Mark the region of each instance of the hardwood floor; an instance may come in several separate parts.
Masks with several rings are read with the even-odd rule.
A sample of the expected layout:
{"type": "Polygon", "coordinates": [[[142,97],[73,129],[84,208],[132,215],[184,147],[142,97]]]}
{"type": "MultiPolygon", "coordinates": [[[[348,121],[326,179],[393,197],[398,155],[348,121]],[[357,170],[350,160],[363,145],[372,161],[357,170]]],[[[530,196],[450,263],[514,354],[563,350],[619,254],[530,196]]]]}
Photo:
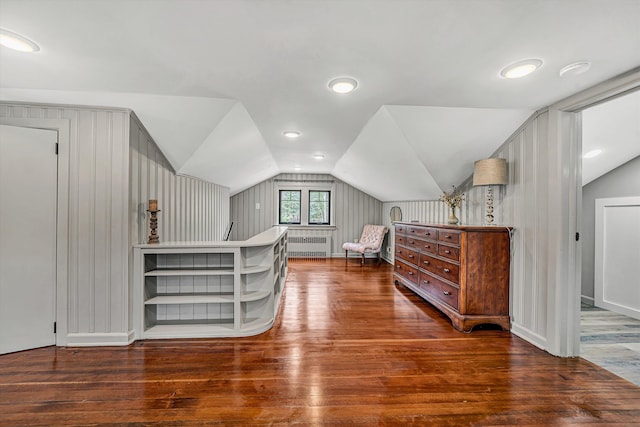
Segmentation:
{"type": "Polygon", "coordinates": [[[438,426],[499,425],[538,426],[599,424],[640,425],[640,388],[583,359],[555,358],[505,331],[486,329],[466,334],[455,331],[447,318],[410,292],[392,284],[392,266],[368,260],[362,268],[359,259],[318,262],[291,261],[281,313],[276,325],[265,334],[249,338],[139,341],[128,347],[94,348],[45,348],[0,356],[0,425],[98,425],[102,424],[177,425],[423,425],[438,426]]]}

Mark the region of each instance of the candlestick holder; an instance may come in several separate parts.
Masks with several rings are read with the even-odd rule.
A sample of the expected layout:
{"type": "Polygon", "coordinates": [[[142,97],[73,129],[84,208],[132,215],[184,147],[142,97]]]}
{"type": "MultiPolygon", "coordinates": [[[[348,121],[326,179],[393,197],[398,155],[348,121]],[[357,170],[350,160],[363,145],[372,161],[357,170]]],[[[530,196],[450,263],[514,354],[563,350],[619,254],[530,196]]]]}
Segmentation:
{"type": "Polygon", "coordinates": [[[159,243],[159,237],[157,231],[158,225],[158,221],[157,214],[162,211],[157,209],[153,210],[146,210],[149,214],[150,219],[149,220],[150,234],[148,238],[148,244],[155,244],[159,243]]]}

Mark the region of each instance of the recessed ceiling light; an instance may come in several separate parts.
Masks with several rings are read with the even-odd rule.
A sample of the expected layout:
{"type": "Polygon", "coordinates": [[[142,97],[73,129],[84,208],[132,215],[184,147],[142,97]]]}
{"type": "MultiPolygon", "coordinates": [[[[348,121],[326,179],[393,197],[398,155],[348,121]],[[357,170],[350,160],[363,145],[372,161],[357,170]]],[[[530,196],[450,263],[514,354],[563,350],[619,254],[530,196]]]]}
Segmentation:
{"type": "Polygon", "coordinates": [[[341,94],[345,94],[351,92],[358,86],[358,82],[354,79],[350,77],[339,77],[341,78],[336,78],[330,81],[328,86],[332,90],[337,93],[341,94]]]}
{"type": "Polygon", "coordinates": [[[4,46],[8,48],[22,52],[36,52],[40,50],[40,47],[34,42],[23,36],[5,29],[0,29],[0,45],[4,46]]]}
{"type": "Polygon", "coordinates": [[[291,139],[295,139],[299,137],[300,137],[301,133],[302,132],[296,131],[287,131],[283,132],[284,136],[291,139]]]}
{"type": "Polygon", "coordinates": [[[568,65],[562,68],[559,72],[559,76],[563,77],[564,76],[570,76],[582,74],[588,71],[591,67],[591,63],[586,61],[582,61],[580,62],[576,62],[568,65]]]}
{"type": "Polygon", "coordinates": [[[319,160],[325,159],[323,158],[326,157],[322,154],[317,153],[319,154],[313,154],[314,159],[319,160]]]}
{"type": "Polygon", "coordinates": [[[515,79],[523,77],[528,75],[532,73],[542,66],[543,63],[542,60],[536,59],[528,59],[516,62],[505,67],[500,71],[500,76],[504,78],[515,79]]]}
{"type": "Polygon", "coordinates": [[[602,150],[600,149],[596,149],[588,152],[583,155],[584,156],[582,157],[587,159],[595,157],[602,153],[602,150]]]}

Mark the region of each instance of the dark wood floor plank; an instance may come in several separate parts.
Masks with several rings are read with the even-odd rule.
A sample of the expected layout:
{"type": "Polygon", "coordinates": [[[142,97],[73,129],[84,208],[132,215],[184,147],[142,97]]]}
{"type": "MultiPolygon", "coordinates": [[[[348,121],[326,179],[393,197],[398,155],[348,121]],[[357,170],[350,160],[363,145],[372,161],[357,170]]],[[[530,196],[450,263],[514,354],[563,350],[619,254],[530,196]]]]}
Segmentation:
{"type": "Polygon", "coordinates": [[[45,348],[0,356],[0,425],[111,425],[124,423],[163,426],[182,425],[452,425],[640,425],[640,388],[584,360],[554,357],[510,334],[494,328],[481,329],[467,335],[454,330],[448,318],[404,288],[392,285],[392,266],[368,262],[364,267],[350,261],[332,260],[324,262],[291,262],[281,313],[273,328],[257,337],[139,341],[128,347],[92,348],[45,348]]]}

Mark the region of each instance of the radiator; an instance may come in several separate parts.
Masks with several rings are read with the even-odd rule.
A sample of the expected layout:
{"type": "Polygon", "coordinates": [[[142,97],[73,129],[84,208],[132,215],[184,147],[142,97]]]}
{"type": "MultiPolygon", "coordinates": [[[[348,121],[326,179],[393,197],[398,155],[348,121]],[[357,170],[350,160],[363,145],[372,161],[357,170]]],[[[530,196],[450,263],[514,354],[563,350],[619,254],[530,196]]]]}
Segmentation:
{"type": "Polygon", "coordinates": [[[331,236],[288,236],[287,252],[289,258],[308,258],[312,259],[319,258],[331,258],[331,236]]]}

